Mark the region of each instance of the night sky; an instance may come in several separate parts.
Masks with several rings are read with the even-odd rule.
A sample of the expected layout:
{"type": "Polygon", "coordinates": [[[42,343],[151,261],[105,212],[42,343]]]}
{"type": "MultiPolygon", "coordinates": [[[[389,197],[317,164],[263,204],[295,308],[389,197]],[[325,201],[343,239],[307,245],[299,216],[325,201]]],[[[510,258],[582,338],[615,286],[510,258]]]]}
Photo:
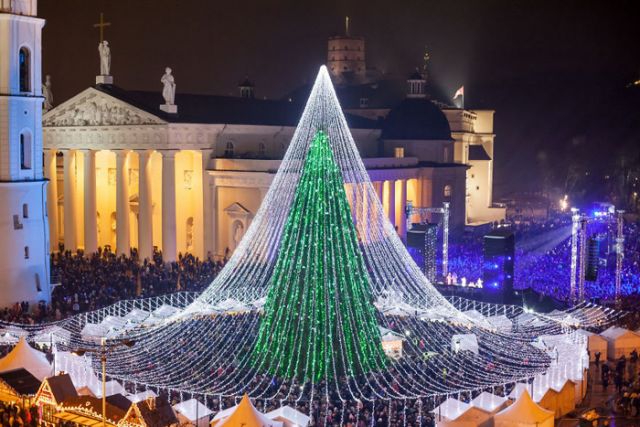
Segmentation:
{"type": "Polygon", "coordinates": [[[351,17],[351,33],[366,37],[367,65],[395,76],[406,76],[419,64],[426,44],[431,56],[430,70],[434,83],[450,94],[464,83],[467,107],[496,109],[496,192],[538,188],[541,172],[536,162],[554,153],[556,148],[580,134],[583,127],[594,127],[594,121],[625,96],[625,85],[640,77],[640,6],[638,1],[449,1],[325,1],[315,2],[295,0],[265,1],[155,0],[39,0],[39,15],[47,20],[43,35],[43,73],[52,75],[56,105],[93,84],[98,70],[98,32],[93,26],[102,10],[111,26],[104,33],[112,48],[112,71],[116,85],[128,89],[161,90],[160,78],[166,65],[173,67],[178,92],[237,94],[236,84],[247,75],[256,84],[257,97],[278,98],[314,77],[319,65],[325,61],[327,36],[343,32],[345,14],[351,17]]]}

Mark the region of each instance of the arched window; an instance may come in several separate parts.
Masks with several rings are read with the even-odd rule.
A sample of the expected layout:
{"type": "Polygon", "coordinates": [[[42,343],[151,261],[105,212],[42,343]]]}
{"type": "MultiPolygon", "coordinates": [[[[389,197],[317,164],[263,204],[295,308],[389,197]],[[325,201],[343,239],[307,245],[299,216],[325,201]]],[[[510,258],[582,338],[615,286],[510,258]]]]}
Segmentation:
{"type": "Polygon", "coordinates": [[[260,142],[258,148],[258,154],[259,158],[264,158],[266,155],[266,145],[262,142],[260,142]]]}
{"type": "Polygon", "coordinates": [[[224,154],[224,157],[231,158],[234,156],[234,144],[231,142],[227,142],[226,147],[224,154]]]}
{"type": "Polygon", "coordinates": [[[26,47],[22,47],[19,52],[19,76],[20,92],[28,92],[31,90],[30,75],[30,52],[26,47]]]}
{"type": "Polygon", "coordinates": [[[448,184],[444,186],[443,193],[444,197],[449,198],[447,197],[451,197],[452,193],[452,186],[448,184]]]}
{"type": "Polygon", "coordinates": [[[31,169],[31,136],[29,132],[24,132],[20,134],[20,161],[21,169],[26,170],[31,169]]]}
{"type": "Polygon", "coordinates": [[[28,204],[24,203],[26,204],[23,204],[23,218],[27,218],[29,217],[28,208],[28,204]]]}

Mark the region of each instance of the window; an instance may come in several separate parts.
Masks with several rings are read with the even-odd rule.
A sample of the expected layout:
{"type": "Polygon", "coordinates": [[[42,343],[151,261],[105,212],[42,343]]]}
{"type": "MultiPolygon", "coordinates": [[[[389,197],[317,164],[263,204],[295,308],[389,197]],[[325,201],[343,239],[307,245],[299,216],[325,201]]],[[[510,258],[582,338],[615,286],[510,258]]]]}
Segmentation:
{"type": "Polygon", "coordinates": [[[367,108],[368,106],[368,98],[360,98],[360,108],[367,108]]]}
{"type": "Polygon", "coordinates": [[[443,191],[444,198],[445,197],[451,197],[452,193],[452,186],[450,185],[445,185],[443,191]]]}
{"type": "Polygon", "coordinates": [[[449,161],[449,147],[444,147],[443,159],[445,163],[449,161]]]}
{"type": "Polygon", "coordinates": [[[404,158],[405,153],[404,152],[404,147],[395,147],[394,152],[394,157],[397,158],[404,158]]]}
{"type": "Polygon", "coordinates": [[[265,144],[261,142],[258,147],[258,154],[259,158],[265,158],[266,154],[266,146],[265,144]]]}
{"type": "Polygon", "coordinates": [[[20,161],[21,169],[26,170],[31,169],[31,137],[29,133],[24,132],[20,134],[20,161]]]}
{"type": "Polygon", "coordinates": [[[27,218],[29,217],[28,210],[28,204],[24,203],[26,204],[23,204],[23,218],[27,218]]]}
{"type": "Polygon", "coordinates": [[[231,142],[227,142],[226,147],[224,154],[224,157],[231,158],[234,156],[234,144],[231,142]]]}
{"type": "Polygon", "coordinates": [[[29,248],[30,247],[26,246],[24,248],[24,257],[25,259],[29,259],[29,248]]]}
{"type": "Polygon", "coordinates": [[[29,51],[26,47],[22,47],[19,52],[19,83],[21,92],[30,92],[30,55],[29,51]]]}

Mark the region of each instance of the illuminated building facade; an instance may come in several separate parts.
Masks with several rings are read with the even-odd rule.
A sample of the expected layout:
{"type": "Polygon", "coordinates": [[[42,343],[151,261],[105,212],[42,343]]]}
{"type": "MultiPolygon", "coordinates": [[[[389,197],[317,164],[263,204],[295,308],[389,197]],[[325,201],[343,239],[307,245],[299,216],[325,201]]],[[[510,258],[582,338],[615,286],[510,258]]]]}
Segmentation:
{"type": "Polygon", "coordinates": [[[49,245],[46,202],[47,182],[43,179],[42,160],[42,131],[41,32],[46,21],[37,17],[37,0],[0,0],[0,201],[0,231],[2,237],[0,264],[0,306],[8,306],[18,301],[36,302],[40,300],[49,300],[49,245]]]}

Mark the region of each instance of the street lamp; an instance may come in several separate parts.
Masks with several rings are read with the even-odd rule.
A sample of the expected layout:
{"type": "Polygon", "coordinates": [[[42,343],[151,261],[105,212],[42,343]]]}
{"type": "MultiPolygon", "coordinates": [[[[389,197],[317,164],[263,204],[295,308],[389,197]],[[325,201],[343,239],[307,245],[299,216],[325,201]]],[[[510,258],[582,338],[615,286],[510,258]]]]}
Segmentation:
{"type": "Polygon", "coordinates": [[[120,346],[132,347],[135,345],[135,341],[127,339],[113,340],[112,339],[108,345],[106,338],[102,336],[99,350],[86,348],[79,348],[72,352],[74,354],[78,356],[82,356],[88,353],[100,354],[102,369],[102,426],[106,427],[106,369],[107,353],[112,350],[120,346]]]}

